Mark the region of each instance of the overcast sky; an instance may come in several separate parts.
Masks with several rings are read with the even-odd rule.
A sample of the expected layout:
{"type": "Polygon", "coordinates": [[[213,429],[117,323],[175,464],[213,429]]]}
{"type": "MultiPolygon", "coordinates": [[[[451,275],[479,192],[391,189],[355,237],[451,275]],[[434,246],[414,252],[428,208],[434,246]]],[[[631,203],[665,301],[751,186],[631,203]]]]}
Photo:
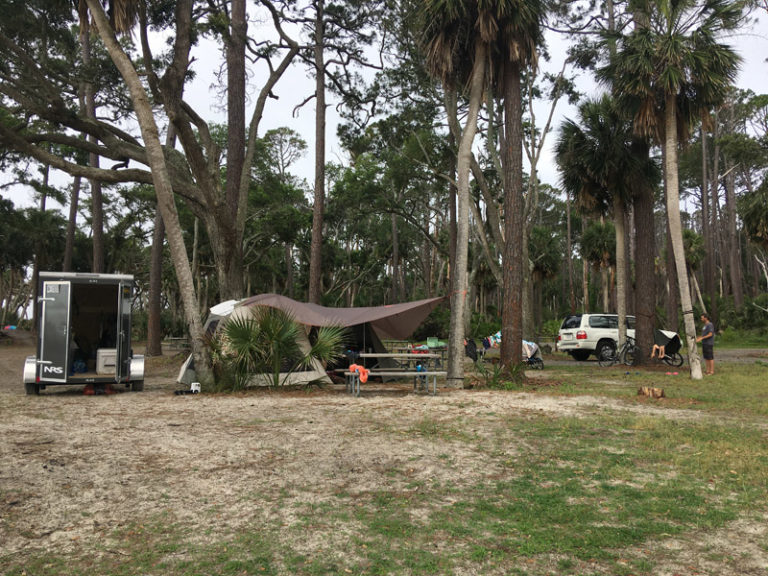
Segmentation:
{"type": "MultiPolygon", "coordinates": [[[[306,77],[306,70],[298,66],[291,70],[289,76],[281,80],[274,92],[279,96],[279,100],[270,100],[261,132],[281,126],[288,126],[303,135],[309,145],[306,155],[296,165],[293,171],[297,176],[304,178],[311,184],[314,178],[314,101],[307,104],[299,113],[298,117],[293,117],[293,108],[314,90],[314,81],[306,77]]],[[[745,59],[736,84],[741,88],[750,89],[757,93],[768,93],[768,17],[762,10],[759,23],[750,31],[746,31],[728,40],[745,59]]],[[[338,124],[338,116],[332,106],[328,109],[327,142],[327,161],[346,163],[347,159],[336,138],[336,128],[338,124]]],[[[567,46],[561,35],[550,34],[548,40],[552,61],[543,64],[548,72],[558,73],[561,69],[567,46]]],[[[550,133],[547,141],[549,145],[539,167],[539,177],[546,183],[557,187],[560,181],[552,159],[551,147],[556,133],[550,133]]],[[[576,111],[562,100],[558,105],[552,127],[557,131],[561,118],[566,117],[575,117],[576,111]]],[[[578,86],[589,98],[599,95],[602,90],[586,75],[578,86]]],[[[535,111],[540,129],[549,111],[550,103],[542,102],[535,111]]],[[[206,98],[204,90],[199,90],[200,98],[206,98]]],[[[200,87],[204,88],[201,76],[200,87]]]]}
{"type": "MultiPolygon", "coordinates": [[[[314,100],[294,114],[294,109],[314,90],[314,81],[307,76],[306,68],[300,65],[292,67],[280,81],[274,91],[278,99],[269,99],[260,131],[260,136],[272,128],[286,126],[300,133],[308,143],[308,149],[304,157],[293,167],[292,172],[312,185],[314,177],[314,100]]],[[[750,89],[757,93],[768,93],[768,26],[765,11],[759,13],[759,23],[752,30],[743,32],[730,40],[745,60],[737,82],[740,88],[750,89]]],[[[205,43],[195,49],[197,77],[186,91],[186,98],[204,118],[224,123],[226,118],[225,111],[221,108],[222,96],[212,89],[214,67],[219,65],[221,59],[215,44],[205,43]]],[[[328,111],[326,162],[346,163],[346,156],[338,144],[336,133],[339,118],[331,104],[328,111]]],[[[550,150],[556,134],[550,133],[548,137],[548,149],[539,166],[540,178],[546,183],[557,186],[558,178],[550,150]]],[[[566,48],[560,37],[550,36],[549,41],[553,61],[546,65],[550,71],[559,72],[566,48]]],[[[31,205],[31,192],[27,189],[17,188],[11,191],[3,190],[3,196],[9,196],[18,207],[31,205]]],[[[564,116],[575,117],[575,110],[562,101],[558,106],[553,128],[557,130],[560,121],[564,116]]],[[[579,87],[590,97],[598,96],[601,90],[585,76],[579,87]]],[[[251,99],[247,113],[251,111],[261,84],[258,78],[250,78],[251,99]]],[[[549,107],[549,103],[543,103],[536,112],[540,128],[549,107]]],[[[54,179],[63,186],[72,179],[68,176],[60,174],[54,179]]],[[[253,24],[249,30],[253,34],[261,31],[253,24]]]]}

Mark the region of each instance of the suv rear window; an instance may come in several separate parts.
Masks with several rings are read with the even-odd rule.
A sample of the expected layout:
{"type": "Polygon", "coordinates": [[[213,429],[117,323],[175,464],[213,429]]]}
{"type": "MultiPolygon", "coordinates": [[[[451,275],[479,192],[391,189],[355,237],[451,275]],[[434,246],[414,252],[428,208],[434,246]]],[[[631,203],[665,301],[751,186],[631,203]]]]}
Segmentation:
{"type": "Polygon", "coordinates": [[[573,329],[581,327],[581,323],[582,315],[573,315],[565,318],[561,327],[561,329],[573,329]]]}

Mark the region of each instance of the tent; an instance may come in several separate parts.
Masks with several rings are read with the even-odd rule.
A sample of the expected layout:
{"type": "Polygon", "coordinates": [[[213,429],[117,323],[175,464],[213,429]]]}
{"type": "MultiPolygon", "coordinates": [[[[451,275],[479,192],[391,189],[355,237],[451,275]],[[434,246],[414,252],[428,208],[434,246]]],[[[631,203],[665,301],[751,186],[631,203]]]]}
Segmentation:
{"type": "MultiPolygon", "coordinates": [[[[205,334],[212,336],[222,322],[247,314],[255,306],[267,306],[280,309],[291,314],[296,321],[304,326],[305,337],[301,345],[306,351],[310,348],[309,337],[311,329],[326,326],[341,326],[349,329],[349,347],[351,352],[384,352],[383,339],[406,340],[426,318],[445,298],[441,297],[383,306],[347,308],[334,308],[300,302],[279,294],[261,294],[237,301],[232,299],[212,307],[205,324],[205,334]]],[[[320,381],[331,382],[324,368],[316,362],[309,370],[291,374],[286,382],[293,384],[320,381]]],[[[191,355],[182,366],[177,382],[187,384],[196,380],[191,355]]],[[[268,375],[254,375],[252,384],[270,384],[268,375]]]]}

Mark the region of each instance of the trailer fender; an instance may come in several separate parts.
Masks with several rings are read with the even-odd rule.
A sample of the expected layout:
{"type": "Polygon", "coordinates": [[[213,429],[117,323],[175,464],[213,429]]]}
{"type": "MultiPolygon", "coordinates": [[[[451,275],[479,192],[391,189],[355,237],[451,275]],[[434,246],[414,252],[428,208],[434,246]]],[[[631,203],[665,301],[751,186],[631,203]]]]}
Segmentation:
{"type": "Polygon", "coordinates": [[[27,356],[25,362],[23,373],[23,382],[26,384],[31,384],[36,382],[36,371],[37,365],[36,356],[27,356]]]}
{"type": "Polygon", "coordinates": [[[135,355],[131,358],[130,369],[130,381],[144,381],[145,363],[144,355],[135,355]]]}

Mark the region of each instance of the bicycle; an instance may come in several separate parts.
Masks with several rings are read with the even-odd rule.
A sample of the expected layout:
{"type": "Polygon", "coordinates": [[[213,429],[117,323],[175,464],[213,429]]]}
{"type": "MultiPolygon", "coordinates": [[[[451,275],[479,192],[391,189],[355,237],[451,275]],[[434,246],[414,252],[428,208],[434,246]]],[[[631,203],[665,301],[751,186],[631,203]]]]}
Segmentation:
{"type": "Polygon", "coordinates": [[[629,366],[633,365],[637,351],[637,347],[634,338],[627,336],[625,341],[621,348],[617,353],[615,346],[606,346],[601,350],[601,354],[598,358],[598,362],[601,367],[607,367],[612,366],[618,363],[622,363],[629,366]]]}

